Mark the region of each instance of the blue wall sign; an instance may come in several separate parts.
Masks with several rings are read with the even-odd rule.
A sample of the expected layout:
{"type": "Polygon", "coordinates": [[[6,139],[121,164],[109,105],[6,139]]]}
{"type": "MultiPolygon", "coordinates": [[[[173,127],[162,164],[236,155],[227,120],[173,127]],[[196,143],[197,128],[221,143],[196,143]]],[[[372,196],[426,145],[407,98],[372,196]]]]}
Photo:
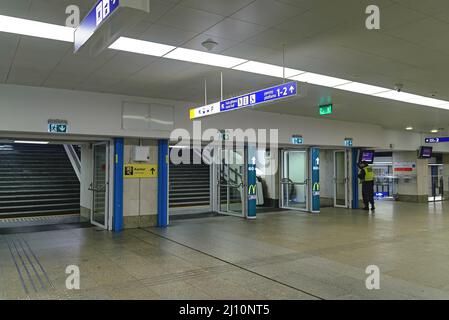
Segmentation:
{"type": "Polygon", "coordinates": [[[284,84],[236,97],[202,107],[196,108],[190,110],[190,119],[194,119],[224,112],[249,107],[290,97],[298,95],[298,87],[297,82],[290,82],[284,84]]]}
{"type": "Polygon", "coordinates": [[[118,8],[119,4],[119,0],[100,0],[91,10],[88,14],[81,22],[79,26],[75,31],[74,48],[74,52],[77,52],[90,38],[95,32],[102,23],[118,8]]]}
{"type": "Polygon", "coordinates": [[[434,137],[430,138],[425,138],[425,143],[438,143],[449,142],[449,137],[434,137]]]}
{"type": "Polygon", "coordinates": [[[312,186],[311,195],[311,213],[319,213],[320,211],[320,148],[311,148],[311,166],[312,170],[311,175],[311,188],[312,186]]]}

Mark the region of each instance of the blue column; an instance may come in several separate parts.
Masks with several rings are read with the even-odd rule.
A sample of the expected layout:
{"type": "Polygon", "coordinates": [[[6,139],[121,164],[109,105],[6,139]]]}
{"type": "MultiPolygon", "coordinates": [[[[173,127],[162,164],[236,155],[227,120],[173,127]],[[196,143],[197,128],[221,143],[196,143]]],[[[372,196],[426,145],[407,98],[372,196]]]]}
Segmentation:
{"type": "Polygon", "coordinates": [[[353,148],[352,151],[352,209],[358,209],[359,207],[359,191],[358,172],[358,163],[359,153],[360,149],[356,148],[353,148]]]}
{"type": "Polygon", "coordinates": [[[256,219],[257,201],[257,189],[256,166],[256,147],[252,145],[248,145],[247,150],[247,182],[248,190],[246,190],[247,194],[247,219],[256,219]]]}
{"type": "Polygon", "coordinates": [[[320,213],[320,148],[311,148],[311,158],[310,156],[311,162],[311,175],[310,179],[311,183],[311,204],[310,211],[313,213],[320,213]]]}
{"type": "Polygon", "coordinates": [[[168,151],[169,149],[168,144],[168,140],[159,140],[158,145],[158,213],[157,226],[161,228],[166,228],[168,225],[168,166],[169,158],[168,151]]]}
{"type": "Polygon", "coordinates": [[[124,150],[124,138],[115,138],[114,141],[115,149],[114,147],[115,153],[114,176],[114,197],[113,220],[113,232],[120,232],[123,228],[123,178],[124,156],[123,158],[124,150]]]}

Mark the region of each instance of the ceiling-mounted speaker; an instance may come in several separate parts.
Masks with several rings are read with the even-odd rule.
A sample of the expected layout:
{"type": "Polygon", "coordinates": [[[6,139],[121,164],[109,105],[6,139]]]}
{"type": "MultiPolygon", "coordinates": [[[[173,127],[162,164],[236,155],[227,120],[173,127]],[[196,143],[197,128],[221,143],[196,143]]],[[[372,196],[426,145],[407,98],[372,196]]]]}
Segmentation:
{"type": "Polygon", "coordinates": [[[79,26],[74,33],[74,53],[86,53],[91,56],[97,56],[106,49],[129,30],[143,20],[149,16],[150,10],[150,0],[100,0],[89,12],[85,18],[81,22],[79,26]]]}

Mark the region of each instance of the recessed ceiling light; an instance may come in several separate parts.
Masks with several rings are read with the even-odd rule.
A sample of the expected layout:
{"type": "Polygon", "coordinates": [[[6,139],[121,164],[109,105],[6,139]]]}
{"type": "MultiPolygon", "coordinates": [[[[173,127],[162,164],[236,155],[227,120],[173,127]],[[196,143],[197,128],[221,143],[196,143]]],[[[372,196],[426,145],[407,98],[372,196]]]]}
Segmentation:
{"type": "Polygon", "coordinates": [[[19,140],[15,140],[14,143],[21,144],[49,144],[49,142],[47,141],[31,141],[19,140]]]}
{"type": "Polygon", "coordinates": [[[4,32],[22,35],[37,37],[42,38],[62,41],[69,42],[74,42],[74,28],[58,25],[51,24],[42,22],[0,15],[0,32],[4,32]]]}
{"type": "Polygon", "coordinates": [[[433,129],[429,132],[433,133],[437,133],[440,131],[437,129],[433,129]]]}
{"type": "Polygon", "coordinates": [[[406,130],[410,131],[414,129],[412,126],[409,126],[405,128],[406,130]]]}
{"type": "Polygon", "coordinates": [[[205,52],[196,50],[181,48],[177,48],[163,57],[167,58],[184,61],[214,66],[226,68],[232,68],[243,63],[249,61],[243,59],[222,55],[205,52]]]}
{"type": "Polygon", "coordinates": [[[163,56],[169,52],[175,49],[177,47],[157,43],[129,38],[125,37],[121,37],[115,41],[109,48],[112,49],[130,52],[159,57],[163,56]]]}

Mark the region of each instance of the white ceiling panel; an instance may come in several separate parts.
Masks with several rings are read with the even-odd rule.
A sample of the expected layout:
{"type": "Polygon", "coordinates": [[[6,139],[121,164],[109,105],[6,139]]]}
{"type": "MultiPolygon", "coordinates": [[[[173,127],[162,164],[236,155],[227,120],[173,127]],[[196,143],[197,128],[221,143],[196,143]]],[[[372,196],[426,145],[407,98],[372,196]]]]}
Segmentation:
{"type": "Polygon", "coordinates": [[[304,11],[304,9],[279,2],[270,0],[257,0],[252,3],[241,10],[231,17],[234,18],[253,23],[263,26],[270,27],[274,26],[286,20],[299,14],[304,11]]]}
{"type": "Polygon", "coordinates": [[[139,39],[153,42],[157,42],[169,45],[175,46],[179,46],[190,40],[195,37],[198,33],[188,31],[181,29],[173,27],[157,24],[153,24],[146,32],[139,37],[139,39]]]}
{"type": "Polygon", "coordinates": [[[193,0],[184,0],[179,3],[183,6],[196,9],[205,11],[224,16],[229,16],[243,8],[255,0],[193,0]]]}
{"type": "Polygon", "coordinates": [[[170,11],[160,18],[158,22],[161,24],[173,27],[186,31],[199,33],[204,31],[216,24],[225,17],[218,15],[195,9],[184,7],[179,5],[170,10],[170,11]]]}
{"type": "Polygon", "coordinates": [[[267,28],[256,24],[230,18],[226,18],[226,19],[220,22],[207,31],[208,34],[223,38],[232,40],[237,41],[243,41],[267,29],[267,28]]]}

